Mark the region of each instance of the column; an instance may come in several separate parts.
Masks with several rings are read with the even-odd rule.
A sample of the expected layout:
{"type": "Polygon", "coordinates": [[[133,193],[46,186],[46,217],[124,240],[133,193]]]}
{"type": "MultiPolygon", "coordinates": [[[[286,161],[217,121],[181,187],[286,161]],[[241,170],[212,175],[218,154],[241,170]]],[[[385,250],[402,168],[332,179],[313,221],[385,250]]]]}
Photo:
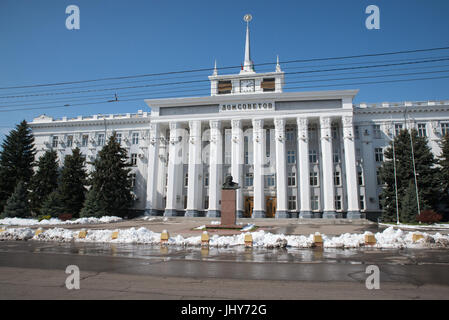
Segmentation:
{"type": "Polygon", "coordinates": [[[147,181],[147,191],[145,213],[149,215],[158,215],[158,191],[157,186],[159,178],[158,174],[159,164],[159,154],[160,136],[159,123],[150,123],[150,127],[149,138],[150,143],[148,149],[148,158],[147,181]]]}
{"type": "Polygon", "coordinates": [[[335,190],[334,192],[333,169],[332,142],[331,125],[331,117],[321,117],[320,120],[321,142],[322,160],[322,181],[321,185],[323,197],[323,203],[324,207],[323,214],[323,218],[336,218],[334,198],[335,190]]]}
{"type": "Polygon", "coordinates": [[[163,215],[166,205],[164,202],[164,197],[166,194],[166,185],[167,181],[166,177],[167,173],[168,153],[168,139],[166,135],[166,130],[161,125],[159,129],[159,138],[160,143],[159,144],[158,165],[157,198],[157,202],[156,200],[158,210],[156,215],[163,215]]]}
{"type": "Polygon", "coordinates": [[[190,134],[189,139],[188,179],[187,202],[187,206],[185,216],[194,217],[200,216],[199,214],[201,195],[202,194],[200,189],[201,183],[201,178],[200,174],[202,173],[201,152],[202,143],[201,138],[201,121],[198,120],[194,121],[189,121],[190,134]]]}
{"type": "Polygon", "coordinates": [[[344,116],[343,119],[344,143],[345,155],[346,179],[347,187],[348,202],[348,206],[347,219],[357,219],[361,218],[360,210],[359,205],[359,201],[357,179],[356,157],[355,148],[355,142],[354,140],[352,116],[344,116]]]}
{"type": "Polygon", "coordinates": [[[275,137],[276,159],[276,193],[277,191],[276,211],[275,218],[288,218],[289,216],[288,210],[287,191],[287,176],[286,157],[285,134],[285,119],[274,119],[275,129],[275,137]]]}
{"type": "Polygon", "coordinates": [[[263,127],[264,123],[264,119],[256,119],[252,121],[253,125],[253,156],[254,174],[253,181],[254,203],[252,218],[263,218],[266,216],[265,209],[264,184],[264,168],[263,166],[265,162],[265,133],[263,127]]]}
{"type": "Polygon", "coordinates": [[[233,181],[239,184],[240,188],[236,190],[236,214],[237,218],[243,217],[244,210],[243,191],[243,185],[244,177],[243,179],[244,157],[244,137],[242,125],[242,120],[232,120],[231,124],[232,126],[232,144],[231,151],[232,155],[231,168],[231,174],[233,178],[233,181]]]}
{"type": "Polygon", "coordinates": [[[209,206],[207,216],[210,217],[221,217],[221,206],[220,202],[221,198],[221,188],[223,183],[222,178],[222,166],[223,162],[222,157],[222,134],[221,130],[222,126],[221,122],[218,120],[210,120],[210,144],[209,187],[209,206]]]}
{"type": "Polygon", "coordinates": [[[182,177],[182,130],[179,122],[170,122],[169,154],[168,165],[167,173],[168,173],[166,205],[164,216],[177,216],[177,209],[180,209],[181,205],[181,196],[178,191],[178,186],[183,184],[182,177]]]}
{"type": "Polygon", "coordinates": [[[298,134],[298,151],[299,173],[297,178],[299,181],[300,207],[300,213],[299,218],[312,218],[313,216],[311,208],[310,180],[309,150],[308,141],[308,119],[304,117],[305,118],[297,118],[298,134]]]}

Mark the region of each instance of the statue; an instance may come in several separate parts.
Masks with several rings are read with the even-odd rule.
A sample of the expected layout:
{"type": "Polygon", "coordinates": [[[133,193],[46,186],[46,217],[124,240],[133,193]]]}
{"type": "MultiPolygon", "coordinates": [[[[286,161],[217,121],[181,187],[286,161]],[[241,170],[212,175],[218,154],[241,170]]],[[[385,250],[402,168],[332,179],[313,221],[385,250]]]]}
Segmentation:
{"type": "Polygon", "coordinates": [[[223,190],[235,190],[240,188],[240,187],[237,183],[233,182],[233,179],[231,175],[227,175],[229,176],[226,176],[225,181],[222,187],[223,190]]]}

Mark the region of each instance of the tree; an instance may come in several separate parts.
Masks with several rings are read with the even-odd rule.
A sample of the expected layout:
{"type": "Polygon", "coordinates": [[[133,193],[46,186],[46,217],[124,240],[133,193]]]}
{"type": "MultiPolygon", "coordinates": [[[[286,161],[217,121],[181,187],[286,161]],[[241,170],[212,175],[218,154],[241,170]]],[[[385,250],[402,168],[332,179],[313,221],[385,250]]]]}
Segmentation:
{"type": "Polygon", "coordinates": [[[132,205],[133,199],[132,195],[131,180],[129,175],[130,169],[126,149],[122,148],[117,141],[115,131],[108,141],[108,142],[99,153],[97,159],[93,162],[94,168],[91,174],[91,189],[89,193],[88,199],[86,199],[87,204],[91,203],[95,201],[95,205],[103,215],[125,216],[128,210],[132,205]],[[92,196],[90,193],[94,193],[92,196]]]}
{"type": "MultiPolygon", "coordinates": [[[[395,148],[396,168],[397,190],[399,202],[399,212],[402,213],[402,205],[406,205],[403,200],[404,196],[410,192],[410,183],[416,188],[412,157],[412,151],[410,137],[411,136],[413,144],[413,150],[418,186],[420,205],[421,210],[437,207],[440,194],[440,185],[438,181],[438,170],[436,167],[436,160],[428,146],[426,137],[419,137],[416,130],[413,129],[410,134],[407,130],[403,130],[394,138],[395,148]]],[[[396,207],[395,184],[392,141],[384,153],[386,161],[383,162],[380,171],[380,177],[385,186],[382,191],[381,195],[383,211],[382,220],[386,222],[396,221],[396,207]]],[[[414,189],[415,194],[414,198],[416,203],[416,189],[414,189]]],[[[414,213],[418,212],[415,209],[414,213]]]]}
{"type": "Polygon", "coordinates": [[[30,185],[31,192],[30,196],[31,204],[31,208],[32,212],[37,214],[41,214],[40,210],[44,202],[47,198],[58,186],[58,168],[57,155],[56,151],[46,151],[45,154],[40,157],[37,163],[38,168],[31,180],[30,185]]]}
{"type": "Polygon", "coordinates": [[[449,132],[441,139],[441,154],[439,158],[438,162],[440,166],[440,180],[442,191],[442,203],[449,209],[449,132]]]}
{"type": "Polygon", "coordinates": [[[19,124],[7,135],[2,145],[2,150],[0,153],[0,211],[2,211],[8,199],[17,185],[19,181],[23,182],[25,188],[28,188],[28,185],[33,174],[33,165],[35,153],[34,144],[34,138],[30,128],[25,120],[24,120],[19,124]]]}
{"type": "Polygon", "coordinates": [[[409,185],[405,191],[403,196],[400,201],[400,221],[403,222],[412,223],[416,222],[416,217],[418,212],[418,208],[416,198],[416,189],[414,183],[411,181],[409,181],[409,185]]]}
{"type": "Polygon", "coordinates": [[[63,213],[69,213],[73,215],[73,217],[78,217],[84,203],[86,195],[87,174],[85,167],[85,158],[82,154],[79,148],[75,148],[72,152],[72,155],[65,156],[64,163],[60,176],[58,189],[59,197],[63,205],[63,213]]]}
{"type": "Polygon", "coordinates": [[[84,218],[85,217],[96,217],[98,218],[108,214],[105,210],[104,212],[104,207],[100,205],[100,200],[97,193],[91,188],[88,193],[86,197],[86,199],[80,212],[80,217],[84,218]]]}
{"type": "Polygon", "coordinates": [[[27,191],[25,185],[22,181],[19,181],[11,196],[8,199],[3,212],[0,218],[13,217],[17,217],[21,218],[29,216],[31,212],[29,205],[27,191]]]}
{"type": "Polygon", "coordinates": [[[40,215],[47,216],[55,217],[57,218],[61,213],[65,213],[65,208],[64,203],[57,189],[56,191],[51,192],[43,202],[40,211],[40,215]]]}

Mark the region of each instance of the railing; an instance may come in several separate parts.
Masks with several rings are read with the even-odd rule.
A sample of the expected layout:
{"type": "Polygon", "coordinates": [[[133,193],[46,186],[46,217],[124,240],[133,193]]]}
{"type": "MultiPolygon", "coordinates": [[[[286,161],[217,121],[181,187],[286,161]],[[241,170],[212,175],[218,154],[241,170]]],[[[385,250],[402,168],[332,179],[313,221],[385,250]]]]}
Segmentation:
{"type": "Polygon", "coordinates": [[[353,106],[356,108],[379,108],[400,107],[406,107],[427,106],[449,105],[449,100],[443,100],[439,101],[415,101],[393,102],[371,103],[361,103],[353,106]]]}

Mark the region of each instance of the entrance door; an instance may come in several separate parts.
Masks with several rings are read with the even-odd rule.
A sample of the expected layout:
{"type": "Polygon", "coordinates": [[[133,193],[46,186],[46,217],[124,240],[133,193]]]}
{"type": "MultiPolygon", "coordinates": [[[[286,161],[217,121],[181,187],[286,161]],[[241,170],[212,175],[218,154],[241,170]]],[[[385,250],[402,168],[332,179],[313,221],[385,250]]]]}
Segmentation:
{"type": "Polygon", "coordinates": [[[266,198],[266,217],[269,218],[273,218],[275,217],[276,207],[276,197],[273,197],[269,196],[267,197],[266,198]]]}
{"type": "Polygon", "coordinates": [[[244,218],[251,218],[253,210],[254,203],[253,202],[253,197],[247,196],[246,198],[245,196],[244,214],[244,218]]]}

